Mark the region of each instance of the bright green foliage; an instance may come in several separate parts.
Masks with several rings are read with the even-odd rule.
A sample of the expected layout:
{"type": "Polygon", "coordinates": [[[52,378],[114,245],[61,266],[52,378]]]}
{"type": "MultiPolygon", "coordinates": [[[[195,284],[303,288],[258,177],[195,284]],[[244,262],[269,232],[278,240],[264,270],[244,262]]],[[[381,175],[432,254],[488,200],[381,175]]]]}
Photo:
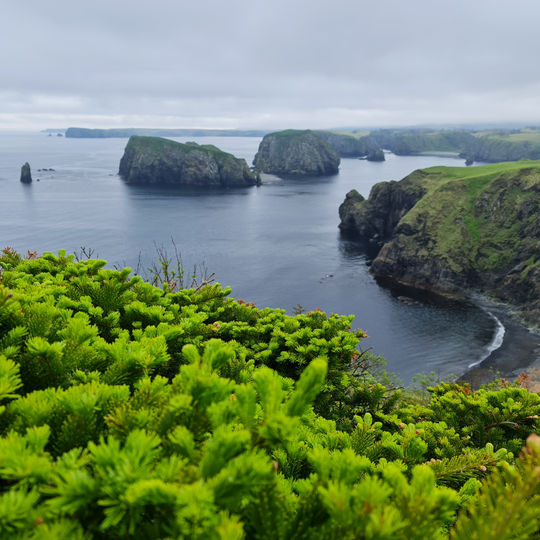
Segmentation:
{"type": "Polygon", "coordinates": [[[378,382],[372,374],[355,375],[352,366],[361,332],[349,331],[350,317],[327,316],[318,311],[292,318],[280,310],[262,309],[227,298],[229,292],[216,285],[174,292],[156,288],[125,272],[105,270],[103,261],[75,262],[63,252],[28,261],[11,254],[1,258],[0,302],[0,538],[157,538],[222,539],[449,538],[490,538],[485,532],[492,522],[503,539],[507,522],[518,539],[538,533],[538,471],[540,456],[535,441],[530,439],[522,458],[514,460],[529,434],[539,431],[540,396],[516,387],[474,392],[459,385],[442,384],[431,390],[431,399],[415,400],[378,382]],[[506,521],[500,515],[504,500],[512,514],[506,521]]]}
{"type": "Polygon", "coordinates": [[[511,467],[506,463],[502,463],[499,469],[491,475],[487,482],[481,487],[478,497],[470,498],[463,510],[452,533],[452,538],[472,540],[495,540],[537,538],[540,531],[540,437],[531,435],[523,452],[515,467],[511,467]]]}

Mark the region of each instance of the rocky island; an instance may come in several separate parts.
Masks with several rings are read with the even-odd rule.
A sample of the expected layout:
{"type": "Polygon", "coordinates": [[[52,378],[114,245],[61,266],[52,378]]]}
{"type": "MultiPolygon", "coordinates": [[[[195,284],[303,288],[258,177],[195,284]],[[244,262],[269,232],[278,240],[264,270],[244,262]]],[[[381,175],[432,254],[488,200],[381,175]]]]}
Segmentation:
{"type": "Polygon", "coordinates": [[[28,162],[27,162],[21,167],[21,171],[20,180],[23,183],[31,183],[32,181],[31,170],[30,166],[28,162]]]}
{"type": "Polygon", "coordinates": [[[258,171],[283,176],[321,176],[337,174],[339,168],[340,158],[335,149],[326,141],[310,130],[286,130],[266,135],[262,140],[254,160],[254,166],[258,171]]]}
{"type": "Polygon", "coordinates": [[[385,161],[385,156],[383,150],[380,148],[376,148],[378,149],[373,149],[369,151],[366,158],[368,161],[372,161],[379,162],[385,161]]]}
{"type": "Polygon", "coordinates": [[[471,288],[518,307],[526,321],[536,327],[540,326],[540,161],[519,161],[470,168],[456,167],[435,167],[414,172],[399,182],[382,182],[374,186],[367,201],[355,190],[349,192],[339,211],[342,231],[353,234],[362,241],[373,258],[371,269],[375,276],[391,282],[450,296],[464,297],[471,288]]]}
{"type": "Polygon", "coordinates": [[[191,142],[185,144],[158,137],[131,136],[120,161],[119,174],[126,182],[136,184],[156,184],[179,185],[207,187],[240,187],[256,185],[260,184],[259,175],[251,171],[244,159],[237,158],[231,154],[224,152],[212,145],[201,145],[191,142]]]}

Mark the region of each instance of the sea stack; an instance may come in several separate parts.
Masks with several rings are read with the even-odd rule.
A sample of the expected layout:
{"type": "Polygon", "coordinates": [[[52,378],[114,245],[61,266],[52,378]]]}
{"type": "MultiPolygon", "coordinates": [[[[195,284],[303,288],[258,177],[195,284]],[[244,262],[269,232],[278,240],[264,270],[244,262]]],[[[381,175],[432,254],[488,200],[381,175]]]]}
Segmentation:
{"type": "Polygon", "coordinates": [[[334,147],[311,130],[286,130],[266,135],[261,142],[254,160],[254,167],[261,172],[285,176],[319,176],[332,175],[338,173],[340,158],[334,147]]]}
{"type": "Polygon", "coordinates": [[[21,171],[20,181],[23,183],[31,183],[32,181],[31,171],[30,166],[28,162],[27,162],[22,166],[21,171]]]}
{"type": "Polygon", "coordinates": [[[380,162],[385,161],[385,157],[384,153],[382,149],[378,148],[379,149],[374,149],[370,151],[367,155],[366,160],[371,161],[380,162]]]}
{"type": "Polygon", "coordinates": [[[256,185],[260,183],[259,175],[250,170],[245,160],[237,158],[231,154],[224,152],[212,145],[200,145],[194,142],[182,143],[158,137],[132,136],[129,140],[119,166],[119,174],[127,183],[138,184],[161,184],[205,187],[242,187],[256,185]]]}

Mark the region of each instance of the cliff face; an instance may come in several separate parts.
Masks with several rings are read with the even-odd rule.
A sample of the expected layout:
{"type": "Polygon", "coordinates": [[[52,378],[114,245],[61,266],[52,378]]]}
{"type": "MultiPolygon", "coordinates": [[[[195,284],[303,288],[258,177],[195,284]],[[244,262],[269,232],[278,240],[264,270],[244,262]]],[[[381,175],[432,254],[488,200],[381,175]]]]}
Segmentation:
{"type": "Polygon", "coordinates": [[[366,156],[372,152],[382,151],[379,146],[370,136],[354,137],[351,135],[336,133],[328,131],[322,131],[318,130],[314,133],[329,143],[341,157],[357,157],[366,156]]]}
{"type": "Polygon", "coordinates": [[[156,137],[132,136],[129,140],[120,163],[119,174],[127,183],[148,184],[162,184],[213,187],[240,187],[260,184],[259,176],[251,171],[243,159],[239,159],[230,154],[226,153],[211,145],[199,145],[195,143],[188,143],[184,144],[169,140],[156,137]]]}
{"type": "Polygon", "coordinates": [[[339,156],[335,149],[327,142],[310,130],[303,131],[287,130],[266,135],[261,142],[253,163],[257,170],[267,173],[286,176],[319,176],[337,174],[340,162],[339,156]]]}
{"type": "Polygon", "coordinates": [[[368,201],[355,190],[350,191],[347,195],[345,200],[339,208],[339,214],[341,221],[339,226],[342,231],[357,238],[373,251],[378,251],[384,243],[391,239],[397,226],[401,219],[416,203],[427,192],[423,182],[426,176],[425,171],[416,171],[400,182],[381,182],[373,186],[368,201]]]}
{"type": "Polygon", "coordinates": [[[370,268],[375,276],[399,283],[448,295],[463,296],[469,288],[483,291],[518,307],[531,324],[540,326],[540,162],[516,162],[469,168],[437,167],[413,173],[402,181],[376,184],[367,200],[350,193],[340,208],[341,229],[356,234],[370,247],[375,257],[370,268]]]}

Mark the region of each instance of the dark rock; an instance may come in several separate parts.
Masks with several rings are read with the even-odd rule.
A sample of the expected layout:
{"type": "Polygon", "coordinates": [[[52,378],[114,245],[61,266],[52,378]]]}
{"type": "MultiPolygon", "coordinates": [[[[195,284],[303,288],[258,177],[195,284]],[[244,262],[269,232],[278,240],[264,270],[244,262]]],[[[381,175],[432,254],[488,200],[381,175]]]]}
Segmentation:
{"type": "Polygon", "coordinates": [[[332,175],[338,172],[340,161],[339,155],[329,143],[311,131],[287,130],[266,135],[261,142],[253,164],[258,171],[284,176],[319,176],[332,175]]]}
{"type": "Polygon", "coordinates": [[[366,159],[369,161],[373,161],[380,162],[385,161],[385,157],[384,153],[382,149],[378,148],[378,149],[371,150],[367,155],[366,159]]]}
{"type": "Polygon", "coordinates": [[[212,187],[240,187],[260,184],[259,176],[251,171],[244,160],[222,151],[212,145],[199,145],[193,142],[183,144],[170,140],[156,137],[132,136],[129,140],[120,163],[119,174],[126,182],[140,184],[161,184],[212,187]]]}
{"type": "Polygon", "coordinates": [[[380,249],[384,243],[391,238],[397,225],[401,219],[422,197],[426,191],[422,184],[424,175],[423,171],[416,171],[400,182],[381,182],[374,185],[367,201],[355,190],[350,191],[347,195],[345,200],[339,208],[339,214],[341,221],[339,226],[342,231],[358,238],[363,242],[374,246],[380,249]]]}
{"type": "Polygon", "coordinates": [[[27,162],[22,166],[21,170],[20,181],[23,183],[31,183],[32,181],[31,171],[30,166],[28,162],[27,162]]]}

